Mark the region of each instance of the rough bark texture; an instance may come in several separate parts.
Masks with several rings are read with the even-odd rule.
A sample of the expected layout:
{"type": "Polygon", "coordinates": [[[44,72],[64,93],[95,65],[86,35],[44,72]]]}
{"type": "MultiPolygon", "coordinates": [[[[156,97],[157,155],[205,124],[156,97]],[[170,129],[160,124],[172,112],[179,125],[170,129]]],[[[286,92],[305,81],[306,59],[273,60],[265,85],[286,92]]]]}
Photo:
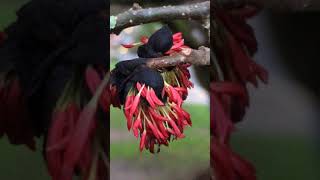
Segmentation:
{"type": "Polygon", "coordinates": [[[138,4],[134,4],[132,8],[120,14],[116,15],[117,21],[115,28],[112,29],[111,32],[118,34],[125,28],[133,26],[152,22],[168,20],[169,19],[175,20],[180,19],[195,19],[200,20],[209,18],[210,6],[210,1],[206,1],[204,2],[185,5],[171,6],[165,6],[145,9],[141,8],[138,4]]]}
{"type": "Polygon", "coordinates": [[[174,54],[171,56],[165,56],[163,57],[150,59],[147,64],[148,67],[155,69],[160,69],[174,66],[178,65],[182,63],[189,63],[193,65],[210,65],[210,49],[206,47],[202,46],[197,50],[193,49],[179,53],[174,54]]]}

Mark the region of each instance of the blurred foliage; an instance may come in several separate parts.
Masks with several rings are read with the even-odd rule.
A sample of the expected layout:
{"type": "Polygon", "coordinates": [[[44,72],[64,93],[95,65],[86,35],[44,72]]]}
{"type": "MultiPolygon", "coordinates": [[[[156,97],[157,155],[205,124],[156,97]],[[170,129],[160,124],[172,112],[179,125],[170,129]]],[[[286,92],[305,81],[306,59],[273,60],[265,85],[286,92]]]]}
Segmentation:
{"type": "Polygon", "coordinates": [[[6,27],[13,21],[16,19],[16,11],[24,4],[30,0],[1,0],[0,5],[0,30],[2,30],[6,27]]]}

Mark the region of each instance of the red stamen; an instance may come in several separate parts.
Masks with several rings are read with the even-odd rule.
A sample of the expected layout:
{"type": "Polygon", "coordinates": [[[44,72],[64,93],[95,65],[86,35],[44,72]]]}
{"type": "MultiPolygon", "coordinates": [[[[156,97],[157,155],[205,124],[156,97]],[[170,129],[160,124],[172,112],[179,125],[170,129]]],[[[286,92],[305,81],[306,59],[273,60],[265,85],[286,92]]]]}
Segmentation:
{"type": "Polygon", "coordinates": [[[171,50],[180,50],[181,46],[185,45],[184,44],[184,40],[182,40],[178,42],[171,47],[171,50]]]}
{"type": "Polygon", "coordinates": [[[152,108],[155,108],[156,105],[155,104],[153,101],[153,100],[150,95],[150,92],[149,87],[148,87],[146,95],[146,99],[152,108]]]}
{"type": "Polygon", "coordinates": [[[169,121],[169,122],[172,127],[174,131],[174,134],[178,137],[182,136],[181,135],[181,132],[174,121],[172,120],[169,121]]]}
{"type": "Polygon", "coordinates": [[[146,130],[144,130],[141,137],[140,144],[140,151],[142,151],[145,145],[146,136],[147,134],[146,135],[146,130]]]}
{"type": "MultiPolygon", "coordinates": [[[[138,81],[136,84],[136,88],[138,89],[139,92],[141,90],[142,86],[138,81]]],[[[142,96],[145,97],[146,97],[146,92],[147,94],[146,89],[143,89],[141,93],[142,96]]]]}
{"type": "Polygon", "coordinates": [[[135,97],[131,107],[130,110],[130,117],[133,115],[136,110],[138,105],[140,101],[140,99],[141,93],[145,86],[146,85],[143,85],[139,92],[135,97]]]}
{"type": "Polygon", "coordinates": [[[182,33],[180,32],[173,34],[173,41],[181,41],[182,37],[182,33]]]}
{"type": "Polygon", "coordinates": [[[127,127],[129,131],[130,131],[132,124],[132,118],[129,117],[127,120],[127,127]]]}
{"type": "Polygon", "coordinates": [[[151,116],[156,119],[162,121],[169,121],[169,119],[156,113],[154,110],[155,109],[150,108],[148,109],[151,116]]]}
{"type": "Polygon", "coordinates": [[[140,41],[144,44],[146,44],[148,41],[148,37],[144,36],[143,35],[140,39],[140,41]]]}
{"type": "Polygon", "coordinates": [[[184,119],[184,116],[181,110],[183,108],[173,105],[172,107],[176,112],[179,118],[180,120],[180,118],[184,119]]]}
{"type": "Polygon", "coordinates": [[[160,137],[157,130],[156,129],[156,128],[151,122],[147,120],[147,123],[150,128],[152,131],[154,136],[158,139],[160,139],[160,137]]]}
{"type": "Polygon", "coordinates": [[[85,74],[86,82],[92,94],[94,94],[95,93],[97,88],[101,82],[101,79],[98,73],[93,67],[89,66],[90,67],[87,67],[85,74]]]}
{"type": "Polygon", "coordinates": [[[187,121],[190,126],[192,126],[192,123],[191,118],[189,113],[182,109],[181,108],[183,115],[187,121]]]}
{"type": "Polygon", "coordinates": [[[133,125],[133,132],[135,137],[138,137],[138,127],[139,127],[141,123],[141,119],[140,116],[138,116],[133,125]]]}
{"type": "Polygon", "coordinates": [[[172,129],[168,127],[167,130],[169,133],[174,135],[175,133],[172,129]]]}
{"type": "Polygon", "coordinates": [[[130,109],[131,105],[132,107],[132,103],[133,101],[135,96],[133,95],[129,95],[126,97],[126,101],[125,104],[124,109],[130,109]]]}
{"type": "Polygon", "coordinates": [[[165,139],[169,137],[169,136],[162,122],[158,121],[157,124],[161,133],[164,135],[165,139]]]}
{"type": "Polygon", "coordinates": [[[182,99],[178,92],[171,86],[169,86],[170,91],[171,91],[174,102],[175,102],[179,105],[177,106],[181,106],[182,102],[182,99]]]}
{"type": "Polygon", "coordinates": [[[133,48],[135,46],[132,44],[121,44],[121,46],[123,46],[125,48],[133,48]]]}
{"type": "Polygon", "coordinates": [[[165,89],[164,87],[161,93],[162,99],[164,96],[166,91],[166,87],[165,89]]]}
{"type": "Polygon", "coordinates": [[[165,104],[160,100],[158,98],[156,95],[154,90],[153,89],[152,87],[150,90],[150,95],[153,100],[157,105],[162,106],[165,104]]]}

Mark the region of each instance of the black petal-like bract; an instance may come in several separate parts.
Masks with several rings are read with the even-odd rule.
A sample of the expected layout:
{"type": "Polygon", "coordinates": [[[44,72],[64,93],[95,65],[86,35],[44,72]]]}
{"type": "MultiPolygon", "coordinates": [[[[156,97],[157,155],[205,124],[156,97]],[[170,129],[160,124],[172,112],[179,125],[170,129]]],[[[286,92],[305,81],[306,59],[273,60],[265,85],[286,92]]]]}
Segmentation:
{"type": "Polygon", "coordinates": [[[153,88],[156,94],[159,99],[162,99],[161,94],[162,90],[164,87],[164,83],[161,75],[158,71],[151,69],[147,67],[141,66],[142,67],[138,67],[132,74],[128,80],[121,84],[120,89],[120,100],[123,104],[126,96],[130,89],[130,88],[135,87],[136,83],[138,82],[146,85],[153,88]]]}
{"type": "Polygon", "coordinates": [[[144,84],[154,89],[156,94],[160,100],[162,99],[161,94],[164,84],[161,74],[157,71],[149,68],[144,64],[148,59],[158,57],[164,56],[167,51],[172,47],[173,43],[172,33],[168,26],[164,26],[153,34],[152,34],[147,43],[139,47],[137,53],[140,58],[120,62],[116,64],[116,68],[113,70],[113,74],[111,80],[111,84],[117,85],[120,96],[120,102],[124,103],[126,96],[129,91],[131,87],[135,86],[137,82],[144,84]]]}
{"type": "Polygon", "coordinates": [[[150,58],[163,56],[165,53],[166,52],[172,47],[173,43],[172,33],[168,26],[164,26],[153,34],[151,36],[148,41],[148,43],[139,47],[137,53],[139,57],[146,58],[150,58]]]}

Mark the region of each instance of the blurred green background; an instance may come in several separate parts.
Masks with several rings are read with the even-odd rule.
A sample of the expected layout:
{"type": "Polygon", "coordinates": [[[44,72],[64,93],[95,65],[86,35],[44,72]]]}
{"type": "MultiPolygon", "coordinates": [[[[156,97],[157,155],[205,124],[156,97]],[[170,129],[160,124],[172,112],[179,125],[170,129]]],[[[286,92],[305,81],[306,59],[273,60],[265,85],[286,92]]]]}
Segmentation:
{"type": "Polygon", "coordinates": [[[258,180],[300,180],[304,179],[311,180],[319,180],[319,173],[318,175],[319,168],[316,156],[316,147],[313,141],[301,136],[291,136],[293,135],[282,136],[262,135],[258,133],[249,133],[244,132],[240,134],[236,133],[233,137],[232,143],[235,151],[240,154],[248,160],[249,160],[254,164],[257,171],[258,180]]]}

